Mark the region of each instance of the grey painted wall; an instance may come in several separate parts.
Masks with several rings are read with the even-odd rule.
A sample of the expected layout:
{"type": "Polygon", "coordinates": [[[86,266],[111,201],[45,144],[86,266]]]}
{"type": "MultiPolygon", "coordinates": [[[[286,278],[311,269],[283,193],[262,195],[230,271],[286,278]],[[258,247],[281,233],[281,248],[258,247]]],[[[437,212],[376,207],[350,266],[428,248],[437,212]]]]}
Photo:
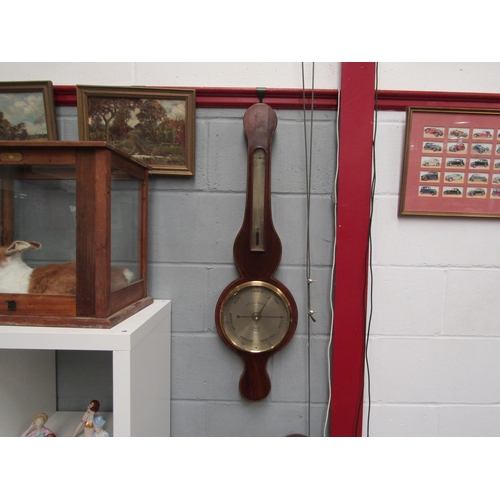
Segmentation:
{"type": "MultiPolygon", "coordinates": [[[[216,303],[223,289],[239,276],[233,262],[232,245],[243,219],[246,183],[246,141],[242,121],[245,110],[198,109],[196,113],[196,173],[194,177],[152,176],[150,180],[149,218],[149,290],[154,299],[172,299],[172,436],[279,436],[298,433],[322,436],[326,416],[328,392],[328,347],[331,317],[330,288],[333,240],[333,211],[332,196],[336,149],[335,112],[314,111],[311,211],[310,225],[311,243],[311,276],[317,281],[311,285],[311,303],[317,322],[307,321],[306,246],[306,192],[303,111],[278,111],[278,126],[273,143],[272,167],[273,213],[274,223],[283,245],[281,265],[275,277],[286,285],[294,295],[299,309],[299,322],[295,336],[286,348],[271,358],[268,368],[272,383],[271,394],[264,402],[248,403],[239,394],[238,383],[242,368],[241,360],[224,345],[215,328],[214,312],[216,303]],[[308,348],[308,327],[311,341],[308,348]]],[[[110,359],[100,356],[75,359],[76,353],[58,352],[58,402],[60,410],[79,410],[86,407],[89,397],[100,399],[105,412],[112,399],[111,386],[108,375],[110,359]],[[88,375],[93,385],[75,396],[75,388],[88,375]]],[[[59,137],[63,140],[77,140],[76,108],[58,108],[59,137]]]]}

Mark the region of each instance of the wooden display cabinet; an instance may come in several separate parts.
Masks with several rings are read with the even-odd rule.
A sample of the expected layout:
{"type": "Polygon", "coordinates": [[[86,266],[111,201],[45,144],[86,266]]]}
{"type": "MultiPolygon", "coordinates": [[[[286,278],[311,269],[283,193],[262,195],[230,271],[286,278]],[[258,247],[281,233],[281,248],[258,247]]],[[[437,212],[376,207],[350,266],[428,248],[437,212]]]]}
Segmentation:
{"type": "MultiPolygon", "coordinates": [[[[105,142],[25,141],[1,141],[0,149],[1,212],[0,216],[2,245],[9,245],[16,240],[41,242],[40,250],[30,249],[22,253],[23,261],[33,269],[52,264],[75,262],[75,291],[62,294],[51,292],[11,292],[0,271],[0,324],[10,325],[57,326],[99,328],[110,328],[153,302],[147,294],[147,243],[148,169],[129,156],[117,151],[105,142]],[[128,282],[116,285],[115,272],[126,274],[128,282]]],[[[4,255],[0,255],[0,262],[5,263],[4,255]]],[[[32,273],[29,279],[33,281],[36,273],[32,273]]]]}

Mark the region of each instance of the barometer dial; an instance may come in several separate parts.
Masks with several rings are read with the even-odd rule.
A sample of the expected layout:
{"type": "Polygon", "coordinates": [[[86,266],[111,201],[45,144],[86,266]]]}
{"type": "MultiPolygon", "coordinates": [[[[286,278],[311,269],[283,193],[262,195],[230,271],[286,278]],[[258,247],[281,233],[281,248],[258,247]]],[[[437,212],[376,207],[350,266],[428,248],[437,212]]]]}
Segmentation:
{"type": "Polygon", "coordinates": [[[243,283],[235,287],[227,297],[221,309],[220,323],[222,327],[222,332],[235,347],[247,352],[256,353],[268,351],[273,349],[282,342],[289,330],[291,321],[291,307],[289,301],[280,289],[269,283],[257,281],[243,283]]]}

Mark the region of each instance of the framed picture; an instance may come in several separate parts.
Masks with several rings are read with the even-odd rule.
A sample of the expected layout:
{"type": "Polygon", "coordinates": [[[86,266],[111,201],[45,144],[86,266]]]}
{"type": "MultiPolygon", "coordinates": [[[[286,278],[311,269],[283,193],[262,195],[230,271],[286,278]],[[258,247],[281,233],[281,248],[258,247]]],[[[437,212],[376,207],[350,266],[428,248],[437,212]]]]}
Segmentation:
{"type": "Polygon", "coordinates": [[[92,141],[105,141],[116,148],[130,155],[136,160],[147,166],[151,174],[194,175],[195,167],[194,161],[195,145],[195,90],[164,89],[166,88],[102,87],[77,85],[77,101],[79,132],[79,140],[92,141]]]}
{"type": "Polygon", "coordinates": [[[491,110],[422,108],[407,108],[405,147],[399,213],[405,215],[455,216],[478,217],[500,217],[500,111],[491,110]]]}
{"type": "Polygon", "coordinates": [[[54,97],[52,82],[48,81],[35,81],[31,82],[0,82],[0,140],[27,140],[48,141],[57,140],[57,130],[54,97]]]}

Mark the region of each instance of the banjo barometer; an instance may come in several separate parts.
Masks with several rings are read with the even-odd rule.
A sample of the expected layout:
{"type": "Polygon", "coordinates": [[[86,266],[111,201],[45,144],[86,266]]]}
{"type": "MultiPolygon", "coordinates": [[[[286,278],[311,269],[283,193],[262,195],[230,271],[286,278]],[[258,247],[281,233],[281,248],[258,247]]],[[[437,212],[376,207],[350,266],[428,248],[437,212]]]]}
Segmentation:
{"type": "Polygon", "coordinates": [[[227,346],[238,354],[244,363],[244,368],[239,385],[241,396],[250,401],[259,401],[267,397],[271,389],[271,382],[266,368],[269,358],[288,344],[296,330],[298,314],[293,296],[285,286],[273,277],[281,259],[282,245],[273,223],[271,209],[271,143],[277,124],[277,116],[274,110],[265,103],[257,103],[249,108],[244,115],[243,123],[248,142],[247,183],[245,212],[242,226],[235,239],[233,248],[234,260],[241,277],[228,285],[219,298],[215,312],[216,325],[220,336],[227,346]]]}

